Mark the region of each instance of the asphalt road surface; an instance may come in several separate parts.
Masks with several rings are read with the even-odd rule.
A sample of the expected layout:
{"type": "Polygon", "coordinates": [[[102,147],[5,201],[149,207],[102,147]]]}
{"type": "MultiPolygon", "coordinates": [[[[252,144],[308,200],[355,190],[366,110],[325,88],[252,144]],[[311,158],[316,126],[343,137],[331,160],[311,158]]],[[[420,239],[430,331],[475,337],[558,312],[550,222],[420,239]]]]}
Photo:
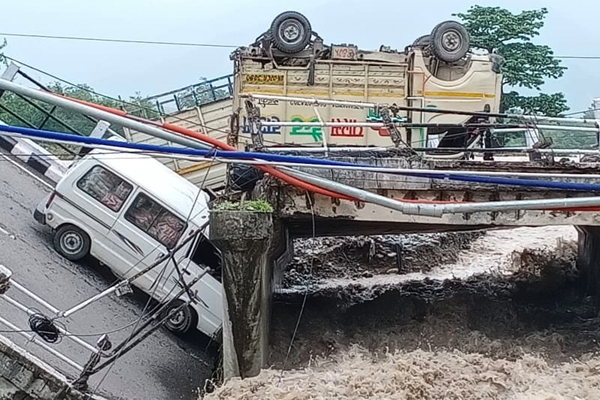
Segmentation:
{"type": "MultiPolygon", "coordinates": [[[[80,263],[71,263],[53,251],[51,230],[47,227],[39,224],[33,219],[32,213],[37,203],[51,190],[8,160],[0,152],[0,263],[12,270],[14,280],[61,310],[68,308],[98,293],[113,283],[115,279],[106,269],[91,261],[80,263]]],[[[92,391],[98,387],[98,394],[113,399],[198,399],[198,390],[210,375],[214,360],[214,346],[200,333],[180,339],[161,328],[140,345],[117,361],[103,380],[107,370],[89,378],[92,391]]],[[[115,296],[107,297],[64,321],[65,327],[74,334],[87,334],[82,339],[92,344],[99,338],[94,334],[121,328],[136,321],[140,316],[147,300],[143,295],[137,294],[119,298],[115,296]]],[[[0,334],[4,335],[70,377],[77,376],[77,370],[16,333],[6,333],[7,328],[0,324],[0,334]]],[[[52,346],[81,365],[89,359],[90,352],[64,337],[61,342],[52,346]]],[[[23,329],[28,329],[26,314],[0,298],[0,315],[23,329]]],[[[44,310],[41,306],[12,288],[6,294],[33,308],[44,310]]],[[[113,344],[128,338],[133,327],[109,334],[113,344]]]]}

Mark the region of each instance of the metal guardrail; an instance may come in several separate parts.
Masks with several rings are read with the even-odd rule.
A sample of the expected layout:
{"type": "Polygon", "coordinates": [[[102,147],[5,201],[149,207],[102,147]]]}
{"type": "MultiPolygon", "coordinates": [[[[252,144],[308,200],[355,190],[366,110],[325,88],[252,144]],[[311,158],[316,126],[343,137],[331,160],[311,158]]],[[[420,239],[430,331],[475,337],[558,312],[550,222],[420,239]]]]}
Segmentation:
{"type": "Polygon", "coordinates": [[[146,99],[155,102],[157,111],[162,115],[168,115],[227,98],[233,95],[233,75],[230,74],[174,90],[149,97],[146,99]]]}

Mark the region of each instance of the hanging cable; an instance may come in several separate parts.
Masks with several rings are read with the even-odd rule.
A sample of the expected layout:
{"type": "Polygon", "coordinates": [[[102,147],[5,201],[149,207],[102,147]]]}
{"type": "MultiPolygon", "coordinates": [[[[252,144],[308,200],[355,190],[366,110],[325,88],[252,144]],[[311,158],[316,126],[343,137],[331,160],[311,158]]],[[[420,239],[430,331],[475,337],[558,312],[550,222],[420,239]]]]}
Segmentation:
{"type": "Polygon", "coordinates": [[[59,342],[61,338],[61,334],[60,329],[56,326],[54,321],[40,312],[36,312],[30,316],[28,322],[31,330],[39,336],[48,343],[54,344],[59,342]]]}
{"type": "MultiPolygon", "coordinates": [[[[228,159],[256,159],[274,162],[292,162],[308,166],[315,165],[364,168],[370,166],[367,165],[301,157],[262,153],[231,151],[204,150],[124,142],[99,138],[81,137],[55,132],[0,125],[0,131],[19,134],[35,138],[64,140],[78,143],[98,145],[120,148],[124,148],[161,153],[169,153],[204,157],[213,156],[228,159]]],[[[592,191],[600,191],[600,184],[574,183],[524,179],[486,177],[478,175],[468,176],[458,173],[424,173],[418,172],[410,172],[396,173],[401,175],[432,179],[450,180],[479,183],[515,186],[549,188],[565,190],[592,191]]],[[[299,179],[295,178],[298,182],[304,182],[299,179]]],[[[279,173],[287,175],[284,171],[279,173]]]]}

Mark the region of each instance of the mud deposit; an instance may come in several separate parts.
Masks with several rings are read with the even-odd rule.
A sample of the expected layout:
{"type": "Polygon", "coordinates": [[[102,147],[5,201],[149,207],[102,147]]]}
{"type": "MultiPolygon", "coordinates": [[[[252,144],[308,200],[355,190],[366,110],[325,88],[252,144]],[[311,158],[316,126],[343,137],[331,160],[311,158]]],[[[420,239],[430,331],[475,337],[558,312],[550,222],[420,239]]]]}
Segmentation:
{"type": "Polygon", "coordinates": [[[484,235],[484,232],[457,232],[453,233],[443,233],[358,237],[299,239],[295,240],[294,245],[295,256],[293,261],[287,268],[284,278],[285,288],[313,283],[332,278],[349,278],[372,277],[379,274],[403,274],[413,272],[427,272],[437,265],[456,261],[461,251],[467,250],[474,240],[484,235]]]}
{"type": "Polygon", "coordinates": [[[334,284],[324,283],[310,285],[293,345],[289,346],[303,302],[305,290],[287,290],[279,295],[273,311],[271,360],[274,368],[253,379],[229,382],[207,398],[212,399],[284,399],[288,400],[335,399],[469,400],[474,399],[507,400],[553,400],[600,399],[600,321],[595,301],[583,295],[575,263],[576,251],[573,228],[525,228],[512,231],[492,232],[474,241],[471,249],[463,253],[454,264],[418,275],[419,279],[379,277],[339,280],[334,284]],[[453,274],[461,266],[464,273],[453,274]]]}

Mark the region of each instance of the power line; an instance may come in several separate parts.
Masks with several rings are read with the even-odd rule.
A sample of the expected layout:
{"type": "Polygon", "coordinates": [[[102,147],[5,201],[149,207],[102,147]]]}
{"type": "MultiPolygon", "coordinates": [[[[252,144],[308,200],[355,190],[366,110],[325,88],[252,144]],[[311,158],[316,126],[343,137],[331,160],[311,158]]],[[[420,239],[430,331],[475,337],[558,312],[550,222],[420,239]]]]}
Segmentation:
{"type": "Polygon", "coordinates": [[[600,56],[582,56],[570,55],[567,55],[563,56],[554,56],[554,58],[559,59],[571,59],[590,60],[600,60],[600,56]]]}
{"type": "MultiPolygon", "coordinates": [[[[241,45],[237,45],[214,43],[178,42],[174,41],[137,40],[133,39],[122,39],[102,38],[92,37],[70,36],[49,35],[43,34],[8,33],[0,32],[0,36],[32,38],[41,39],[65,40],[80,41],[87,41],[113,43],[120,43],[137,44],[171,46],[196,47],[229,48],[237,48],[241,45]]],[[[559,59],[568,59],[591,60],[600,60],[600,56],[576,55],[559,55],[553,57],[559,59]]]]}
{"type": "Polygon", "coordinates": [[[158,41],[144,40],[120,39],[102,38],[90,37],[68,36],[47,35],[37,34],[9,33],[0,33],[0,36],[17,37],[44,39],[66,40],[117,43],[141,44],[150,45],[177,46],[190,47],[201,47],[224,48],[237,48],[241,46],[223,44],[204,43],[184,42],[158,41]]]}
{"type": "MultiPolygon", "coordinates": [[[[590,109],[579,111],[562,114],[564,116],[569,116],[581,114],[584,114],[591,111],[591,112],[600,110],[600,108],[588,108],[590,109]]],[[[592,121],[595,118],[591,118],[592,121]]]]}

